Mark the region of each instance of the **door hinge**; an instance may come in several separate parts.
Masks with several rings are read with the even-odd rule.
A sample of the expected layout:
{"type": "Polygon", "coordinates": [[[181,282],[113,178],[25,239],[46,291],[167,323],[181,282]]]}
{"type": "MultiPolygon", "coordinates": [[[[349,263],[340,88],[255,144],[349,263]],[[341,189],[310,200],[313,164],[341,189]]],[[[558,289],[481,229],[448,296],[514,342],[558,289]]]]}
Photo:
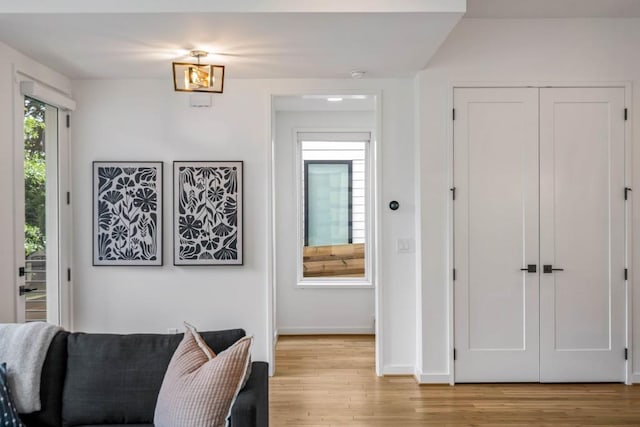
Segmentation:
{"type": "Polygon", "coordinates": [[[452,110],[452,120],[456,121],[455,120],[456,118],[455,109],[454,107],[452,110]]]}
{"type": "Polygon", "coordinates": [[[71,270],[69,267],[67,270],[67,281],[69,281],[70,283],[71,279],[71,270]]]}
{"type": "Polygon", "coordinates": [[[453,281],[457,280],[456,279],[456,269],[454,268],[452,273],[453,281]]]}
{"type": "Polygon", "coordinates": [[[19,277],[24,277],[25,275],[25,267],[19,267],[18,271],[19,277]]]}
{"type": "Polygon", "coordinates": [[[450,188],[450,189],[452,196],[452,200],[456,201],[456,187],[454,187],[450,188]]]}
{"type": "Polygon", "coordinates": [[[624,110],[624,120],[627,121],[628,119],[628,110],[626,107],[624,110]]]}
{"type": "Polygon", "coordinates": [[[625,281],[628,280],[628,268],[625,268],[624,271],[624,279],[625,281]]]}
{"type": "Polygon", "coordinates": [[[71,199],[70,192],[67,192],[66,195],[66,204],[69,205],[70,205],[71,199]]]}
{"type": "Polygon", "coordinates": [[[457,358],[457,352],[455,348],[453,350],[453,360],[455,361],[457,358]]]}
{"type": "Polygon", "coordinates": [[[632,189],[629,187],[625,187],[624,192],[624,200],[628,200],[628,197],[630,191],[631,193],[632,189]]]}
{"type": "Polygon", "coordinates": [[[624,351],[624,359],[627,360],[628,360],[628,348],[625,348],[624,351]]]}
{"type": "Polygon", "coordinates": [[[70,116],[68,113],[66,116],[66,127],[69,128],[70,128],[70,116]]]}

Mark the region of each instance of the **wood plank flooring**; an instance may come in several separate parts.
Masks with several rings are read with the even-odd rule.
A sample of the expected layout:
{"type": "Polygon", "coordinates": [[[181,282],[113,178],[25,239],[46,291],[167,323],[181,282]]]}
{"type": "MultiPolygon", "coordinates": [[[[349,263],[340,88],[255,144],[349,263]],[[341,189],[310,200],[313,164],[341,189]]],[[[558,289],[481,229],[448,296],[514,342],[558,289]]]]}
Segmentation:
{"type": "Polygon", "coordinates": [[[418,385],[412,377],[376,377],[374,369],[374,338],[370,336],[284,336],[279,339],[276,351],[276,375],[270,379],[270,423],[271,427],[290,426],[542,426],[606,426],[627,425],[640,426],[640,385],[630,386],[619,384],[573,384],[563,385],[534,384],[446,385],[418,385]]]}

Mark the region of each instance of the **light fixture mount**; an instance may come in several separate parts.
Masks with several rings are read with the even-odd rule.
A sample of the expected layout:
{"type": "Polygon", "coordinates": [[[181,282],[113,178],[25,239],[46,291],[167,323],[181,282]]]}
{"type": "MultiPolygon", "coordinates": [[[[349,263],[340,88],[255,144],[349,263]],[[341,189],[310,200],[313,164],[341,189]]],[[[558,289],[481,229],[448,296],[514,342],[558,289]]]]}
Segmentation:
{"type": "Polygon", "coordinates": [[[224,73],[225,67],[221,65],[200,64],[200,59],[208,56],[208,52],[201,50],[193,50],[188,53],[190,57],[197,58],[197,63],[173,62],[173,73],[174,87],[175,91],[221,93],[223,92],[224,73]]]}
{"type": "Polygon", "coordinates": [[[208,52],[201,50],[193,50],[189,52],[189,55],[192,57],[198,58],[198,60],[202,57],[206,57],[208,56],[208,52]]]}

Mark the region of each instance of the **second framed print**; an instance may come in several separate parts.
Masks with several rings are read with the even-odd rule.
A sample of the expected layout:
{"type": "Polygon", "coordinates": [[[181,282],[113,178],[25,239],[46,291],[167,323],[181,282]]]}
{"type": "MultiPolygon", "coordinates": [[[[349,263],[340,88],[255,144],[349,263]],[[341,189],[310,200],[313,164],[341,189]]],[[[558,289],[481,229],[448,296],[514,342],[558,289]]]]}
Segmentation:
{"type": "Polygon", "coordinates": [[[174,237],[174,265],[243,265],[243,161],[177,161],[173,163],[174,199],[173,233],[174,237]]]}

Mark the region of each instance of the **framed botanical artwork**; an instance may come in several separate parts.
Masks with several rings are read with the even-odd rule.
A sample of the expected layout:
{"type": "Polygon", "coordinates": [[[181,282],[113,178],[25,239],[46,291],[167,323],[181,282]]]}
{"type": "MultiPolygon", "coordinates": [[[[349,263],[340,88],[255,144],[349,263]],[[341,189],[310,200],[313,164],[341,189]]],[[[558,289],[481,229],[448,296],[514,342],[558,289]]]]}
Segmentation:
{"type": "Polygon", "coordinates": [[[161,266],[163,262],[162,236],[163,188],[163,162],[128,162],[114,161],[110,162],[96,161],[93,165],[93,266],[161,266]]]}
{"type": "Polygon", "coordinates": [[[243,161],[175,161],[173,170],[174,188],[174,265],[243,265],[243,193],[243,161]]]}

